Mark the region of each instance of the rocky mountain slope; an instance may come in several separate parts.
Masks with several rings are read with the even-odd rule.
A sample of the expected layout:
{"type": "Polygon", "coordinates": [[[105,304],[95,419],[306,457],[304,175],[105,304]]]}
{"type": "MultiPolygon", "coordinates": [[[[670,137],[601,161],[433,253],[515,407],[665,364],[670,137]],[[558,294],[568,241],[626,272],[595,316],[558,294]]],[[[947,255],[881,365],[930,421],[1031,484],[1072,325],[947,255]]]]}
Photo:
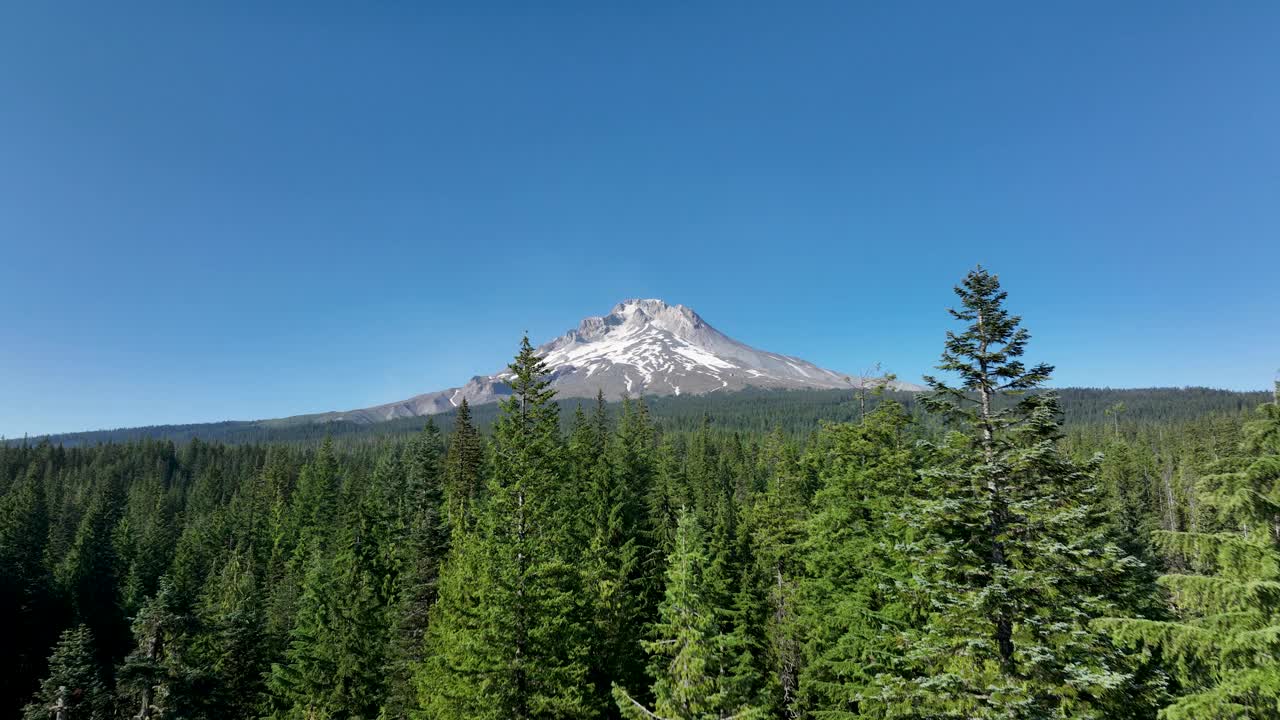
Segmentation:
{"type": "MultiPolygon", "coordinates": [[[[696,312],[682,305],[670,305],[657,299],[633,299],[617,304],[607,316],[585,318],[578,327],[536,349],[550,370],[553,385],[561,397],[594,397],[599,390],[612,400],[620,396],[703,394],[752,388],[823,389],[857,388],[864,379],[824,369],[802,359],[756,349],[728,337],[704,321],[696,312]]],[[[494,402],[509,394],[505,371],[485,376],[475,376],[465,385],[369,408],[323,414],[316,419],[373,422],[445,412],[457,406],[464,397],[471,405],[494,402]]],[[[895,381],[894,389],[914,390],[920,387],[895,381]]]]}

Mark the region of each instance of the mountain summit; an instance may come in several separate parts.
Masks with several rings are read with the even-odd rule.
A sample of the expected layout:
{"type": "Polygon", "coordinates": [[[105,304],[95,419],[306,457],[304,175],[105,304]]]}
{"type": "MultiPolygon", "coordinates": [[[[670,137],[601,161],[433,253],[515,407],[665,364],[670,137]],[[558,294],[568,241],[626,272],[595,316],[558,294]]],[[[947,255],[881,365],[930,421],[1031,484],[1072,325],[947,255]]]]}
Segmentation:
{"type": "MultiPolygon", "coordinates": [[[[827,370],[799,358],[758,350],[718,332],[690,308],[655,299],[630,299],[617,304],[608,315],[584,318],[576,328],[536,349],[548,367],[553,386],[561,397],[594,397],[599,390],[611,399],[619,396],[703,394],[748,388],[831,389],[859,387],[864,379],[827,370]]],[[[472,405],[496,401],[510,393],[506,371],[487,376],[477,376],[461,387],[419,395],[403,401],[353,411],[324,414],[321,419],[371,422],[450,411],[465,398],[472,405]]],[[[917,389],[904,383],[893,383],[896,389],[917,389]]]]}

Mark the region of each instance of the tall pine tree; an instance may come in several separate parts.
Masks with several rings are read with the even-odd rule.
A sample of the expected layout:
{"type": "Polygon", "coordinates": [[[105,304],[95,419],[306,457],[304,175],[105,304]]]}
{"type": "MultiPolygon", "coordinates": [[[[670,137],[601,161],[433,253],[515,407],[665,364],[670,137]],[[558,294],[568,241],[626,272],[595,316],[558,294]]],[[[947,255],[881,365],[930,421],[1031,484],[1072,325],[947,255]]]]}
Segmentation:
{"type": "Polygon", "coordinates": [[[201,668],[188,662],[188,648],[191,619],[180,606],[172,582],[167,578],[161,578],[156,594],[146,601],[133,622],[135,647],[116,672],[117,688],[121,707],[130,712],[134,720],[159,720],[163,718],[185,718],[208,717],[207,706],[211,680],[201,668]]]}
{"type": "Polygon", "coordinates": [[[592,663],[591,677],[596,690],[596,699],[609,715],[617,715],[610,691],[614,684],[632,686],[644,679],[643,660],[638,642],[644,630],[650,599],[642,559],[645,530],[641,497],[650,473],[651,431],[637,404],[625,399],[619,433],[610,434],[602,396],[598,398],[591,426],[593,436],[599,439],[583,503],[588,533],[582,568],[592,663]]]}
{"type": "Polygon", "coordinates": [[[906,434],[910,420],[897,402],[881,402],[858,423],[824,426],[814,452],[820,456],[820,487],[814,499],[814,514],[807,520],[801,549],[806,574],[801,585],[807,661],[801,672],[801,706],[814,718],[880,717],[888,711],[877,699],[879,676],[894,671],[896,657],[901,654],[901,633],[922,620],[910,591],[914,559],[897,551],[899,544],[912,542],[914,529],[900,518],[900,510],[912,497],[919,465],[906,434]]]}
{"type": "Polygon", "coordinates": [[[24,709],[23,720],[48,720],[59,715],[66,720],[108,720],[112,715],[111,699],[96,658],[96,652],[91,632],[87,626],[81,625],[63,632],[49,660],[49,673],[30,703],[24,709]]]}
{"type": "Polygon", "coordinates": [[[643,644],[651,656],[652,710],[621,685],[614,685],[614,697],[624,717],[634,720],[745,720],[764,717],[764,713],[743,697],[733,675],[735,649],[720,625],[721,611],[713,603],[714,590],[706,585],[706,574],[711,563],[703,534],[693,513],[686,510],[680,514],[666,576],[665,597],[659,609],[659,619],[653,630],[653,638],[643,644]]]}
{"type": "Polygon", "coordinates": [[[450,435],[445,463],[444,495],[446,507],[446,520],[451,527],[461,529],[469,527],[473,519],[475,503],[481,494],[484,482],[484,440],[472,423],[469,403],[464,396],[459,406],[455,418],[453,431],[450,435]]]}
{"type": "Polygon", "coordinates": [[[428,630],[428,656],[418,680],[427,718],[525,719],[582,717],[587,707],[585,639],[576,620],[580,617],[578,574],[570,560],[572,529],[561,525],[565,517],[559,503],[565,485],[558,409],[542,363],[525,337],[510,369],[512,395],[503,402],[495,430],[495,466],[472,531],[464,533],[444,569],[439,596],[428,630]]]}
{"type": "Polygon", "coordinates": [[[412,717],[419,703],[414,677],[426,657],[425,635],[429,620],[429,610],[437,598],[440,568],[448,549],[449,533],[443,496],[443,476],[439,431],[430,419],[424,429],[410,444],[407,457],[408,487],[408,534],[401,550],[402,556],[388,655],[388,696],[382,712],[382,718],[403,720],[412,717]]]}
{"type": "Polygon", "coordinates": [[[1133,691],[1125,660],[1088,621],[1124,612],[1113,599],[1117,588],[1125,588],[1136,561],[1106,541],[1092,465],[1078,466],[1059,453],[1059,413],[1055,395],[1038,391],[1053,369],[1046,365],[1025,366],[1021,359],[1030,335],[1004,307],[1006,296],[995,276],[978,267],[955,289],[962,307],[949,312],[966,326],[960,333],[948,332],[940,369],[959,377],[958,386],[927,377],[933,392],[921,398],[927,408],[952,423],[960,436],[953,438],[951,454],[925,473],[922,500],[911,507],[910,523],[923,529],[919,542],[907,550],[917,555],[930,613],[923,626],[902,633],[907,652],[897,670],[887,674],[877,696],[887,715],[938,715],[976,718],[1117,717],[1121,712],[1141,712],[1141,698],[1133,691]]]}

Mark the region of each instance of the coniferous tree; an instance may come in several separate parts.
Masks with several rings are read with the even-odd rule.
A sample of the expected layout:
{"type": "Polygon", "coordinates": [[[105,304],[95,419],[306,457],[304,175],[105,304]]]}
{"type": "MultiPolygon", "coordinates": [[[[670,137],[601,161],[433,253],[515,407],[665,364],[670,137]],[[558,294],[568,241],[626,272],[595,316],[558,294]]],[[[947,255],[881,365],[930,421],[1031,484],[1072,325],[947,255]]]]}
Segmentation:
{"type": "Polygon", "coordinates": [[[307,552],[325,548],[334,535],[339,512],[339,495],[342,484],[335,461],[332,439],[327,437],[310,462],[302,469],[292,501],[290,522],[295,538],[295,545],[307,552]]]}
{"type": "Polygon", "coordinates": [[[1110,533],[1125,551],[1145,561],[1151,558],[1150,536],[1159,526],[1159,498],[1154,485],[1150,481],[1151,473],[1144,448],[1132,446],[1125,442],[1113,440],[1104,446],[1104,457],[1099,469],[1099,480],[1108,509],[1107,516],[1110,533]]]}
{"type": "Polygon", "coordinates": [[[648,479],[651,431],[637,404],[625,399],[619,432],[613,437],[608,426],[602,397],[598,396],[596,412],[590,425],[592,436],[599,438],[583,504],[589,532],[583,559],[583,589],[586,597],[593,684],[596,690],[596,700],[609,716],[617,713],[611,694],[613,684],[632,686],[644,678],[643,662],[638,641],[643,634],[649,596],[642,561],[644,526],[640,496],[648,479]]]}
{"type": "MultiPolygon", "coordinates": [[[[390,679],[386,671],[392,614],[391,607],[398,592],[401,567],[406,559],[397,554],[408,541],[410,493],[399,453],[391,448],[381,448],[373,474],[363,488],[348,485],[349,508],[343,525],[333,536],[334,555],[330,557],[317,550],[312,553],[284,663],[273,666],[269,685],[280,717],[335,717],[370,720],[380,715],[390,679]]],[[[331,467],[335,461],[323,449],[319,461],[331,467]]]]}
{"type": "Polygon", "coordinates": [[[900,543],[911,543],[913,530],[900,516],[901,507],[911,498],[918,468],[911,444],[905,436],[910,421],[896,401],[878,403],[858,424],[829,425],[823,429],[814,452],[821,455],[820,487],[813,502],[814,512],[805,525],[800,548],[805,569],[801,587],[807,663],[801,668],[799,705],[813,718],[879,717],[889,713],[876,699],[879,676],[895,671],[894,661],[902,653],[900,632],[918,624],[922,618],[908,589],[914,571],[912,558],[896,550],[900,543]]]}
{"type": "Polygon", "coordinates": [[[698,512],[710,517],[719,511],[720,502],[726,489],[723,476],[720,471],[719,455],[712,437],[710,417],[704,413],[700,427],[692,434],[685,454],[684,471],[684,479],[692,496],[693,506],[698,512]]]}
{"type": "Polygon", "coordinates": [[[575,407],[564,449],[564,465],[566,485],[562,492],[567,502],[568,515],[566,519],[575,534],[574,542],[584,547],[595,529],[595,518],[592,514],[580,511],[591,502],[592,487],[602,474],[610,475],[605,453],[606,447],[609,442],[609,433],[607,429],[602,432],[590,421],[580,403],[575,407]]]}
{"type": "Polygon", "coordinates": [[[390,604],[398,594],[402,573],[412,559],[406,552],[421,497],[415,497],[417,489],[411,490],[404,460],[399,446],[384,446],[379,449],[373,472],[367,479],[352,484],[350,506],[342,539],[344,546],[351,548],[361,571],[369,576],[377,588],[378,600],[384,604],[390,604]]]}
{"type": "Polygon", "coordinates": [[[23,717],[27,720],[48,720],[61,712],[64,720],[108,720],[112,713],[110,694],[103,680],[91,632],[87,626],[81,625],[63,632],[49,660],[49,673],[30,703],[24,708],[23,717]]]}
{"type": "Polygon", "coordinates": [[[715,505],[707,514],[709,529],[706,548],[709,561],[703,576],[703,582],[708,599],[716,614],[720,636],[721,658],[727,664],[722,686],[734,704],[765,709],[770,687],[766,653],[767,579],[765,570],[753,555],[750,530],[744,519],[743,501],[736,491],[739,483],[727,481],[728,468],[718,468],[714,474],[718,479],[712,487],[715,505]]]}
{"type": "Polygon", "coordinates": [[[194,644],[194,654],[209,677],[210,687],[205,701],[213,718],[256,718],[266,688],[264,678],[270,669],[270,648],[261,641],[266,634],[264,600],[252,567],[252,556],[242,550],[231,555],[221,569],[212,576],[201,598],[198,611],[202,633],[194,644]]]}
{"type": "Polygon", "coordinates": [[[268,682],[272,718],[324,718],[331,717],[323,696],[336,665],[327,652],[326,635],[330,625],[329,615],[331,604],[335,601],[329,581],[332,575],[327,562],[319,552],[313,552],[307,564],[301,594],[296,601],[296,614],[291,615],[292,626],[289,632],[289,643],[282,663],[273,663],[268,682]]]}
{"type": "Polygon", "coordinates": [[[315,557],[329,552],[339,529],[339,492],[341,483],[335,459],[331,436],[326,436],[319,450],[301,469],[284,516],[284,526],[275,533],[273,556],[277,575],[273,578],[267,609],[267,631],[275,648],[281,650],[293,642],[291,635],[300,613],[300,603],[310,571],[315,570],[315,557]]]}
{"type": "Polygon", "coordinates": [[[55,577],[60,588],[70,598],[77,620],[89,626],[101,659],[106,660],[118,656],[128,644],[128,625],[121,608],[121,590],[119,562],[112,536],[123,509],[123,489],[118,467],[107,466],[95,473],[89,503],[75,533],[70,549],[56,568],[55,577]]]}
{"type": "Polygon", "coordinates": [[[189,664],[187,654],[191,621],[179,606],[172,582],[162,577],[156,594],[144,603],[133,623],[135,647],[117,671],[116,676],[120,706],[136,720],[158,720],[164,718],[190,718],[207,716],[206,702],[210,684],[202,669],[189,664]]]}
{"type": "Polygon", "coordinates": [[[446,454],[432,425],[386,424],[363,436],[345,424],[244,433],[228,443],[125,438],[102,444],[0,444],[0,718],[90,716],[202,718],[653,717],[662,702],[673,717],[1150,717],[1162,701],[1166,720],[1275,717],[1276,597],[1280,597],[1280,411],[1266,409],[1250,424],[1259,395],[1199,391],[1063,391],[1067,423],[1061,428],[1051,398],[1015,396],[1001,386],[1036,373],[1012,368],[1017,322],[981,311],[1011,328],[1008,342],[982,350],[983,327],[954,337],[971,383],[934,399],[935,414],[904,394],[750,393],[588,405],[563,440],[548,386],[523,381],[525,404],[504,409],[494,453],[471,424],[489,423],[490,408],[468,408],[446,454]],[[698,521],[697,561],[668,562],[680,553],[680,507],[698,521]],[[97,642],[68,637],[47,667],[60,631],[83,619],[97,642]],[[1165,590],[1127,555],[1163,568],[1165,590]],[[1000,618],[1007,618],[1011,662],[1001,656],[1000,618]],[[1107,410],[1122,401],[1127,409],[1120,425],[1107,410]],[[983,408],[983,376],[994,389],[983,408]],[[699,602],[673,605],[669,592],[699,602]],[[813,429],[819,418],[847,421],[813,429]]]}
{"type": "Polygon", "coordinates": [[[649,566],[659,568],[674,548],[674,538],[680,508],[693,507],[693,500],[683,467],[681,448],[672,434],[661,437],[656,453],[654,482],[646,497],[646,512],[650,536],[650,551],[649,566]]]}
{"type": "Polygon", "coordinates": [[[404,548],[403,568],[393,609],[394,616],[388,653],[388,697],[382,712],[382,718],[410,718],[419,705],[414,676],[426,657],[425,635],[429,620],[429,611],[437,596],[440,566],[448,550],[449,530],[445,513],[439,430],[429,420],[422,433],[411,442],[407,456],[409,511],[409,532],[404,548]]]}
{"type": "MultiPolygon", "coordinates": [[[[648,404],[641,398],[623,400],[616,443],[612,447],[610,465],[618,475],[618,482],[625,490],[623,507],[628,508],[625,515],[630,518],[636,553],[633,571],[637,576],[639,599],[635,601],[638,626],[646,626],[656,618],[656,609],[662,598],[662,587],[665,571],[666,549],[663,544],[663,531],[656,526],[670,517],[674,531],[675,514],[668,515],[660,503],[656,519],[653,513],[653,501],[661,492],[658,487],[662,484],[659,451],[659,432],[649,412],[648,404]]],[[[638,647],[639,633],[632,639],[633,653],[638,647]]]]}
{"type": "Polygon", "coordinates": [[[1179,571],[1162,576],[1159,581],[1169,592],[1175,616],[1172,620],[1112,619],[1096,622],[1126,643],[1155,649],[1177,681],[1179,696],[1159,714],[1166,720],[1253,719],[1280,719],[1280,454],[1280,403],[1259,407],[1257,418],[1246,426],[1240,456],[1222,460],[1200,490],[1202,503],[1216,527],[1195,531],[1156,531],[1156,545],[1171,557],[1179,571]]]}
{"type": "Polygon", "coordinates": [[[768,672],[773,704],[784,717],[795,718],[800,716],[799,697],[799,677],[802,665],[801,632],[798,614],[800,602],[797,582],[801,565],[800,548],[805,532],[804,524],[808,511],[807,489],[791,448],[778,431],[768,437],[757,459],[763,487],[748,507],[747,517],[751,551],[764,587],[764,600],[767,606],[765,625],[765,662],[768,672]]]}
{"type": "Polygon", "coordinates": [[[50,578],[43,561],[49,533],[49,518],[44,489],[36,465],[31,465],[0,498],[0,620],[7,628],[7,651],[0,653],[0,698],[19,698],[27,696],[39,676],[51,637],[47,631],[52,619],[50,578]]]}
{"type": "Polygon", "coordinates": [[[146,598],[156,593],[160,579],[172,562],[174,544],[177,538],[174,526],[173,497],[165,491],[161,478],[155,474],[149,474],[129,485],[124,513],[114,532],[114,542],[119,565],[124,571],[122,601],[125,610],[130,614],[137,612],[146,598]]]}
{"type": "Polygon", "coordinates": [[[472,423],[470,406],[465,396],[460,403],[455,418],[454,427],[449,440],[445,464],[444,496],[446,507],[446,518],[450,527],[460,529],[469,527],[474,513],[474,504],[481,494],[484,483],[484,440],[472,423]]]}
{"type": "Polygon", "coordinates": [[[913,523],[925,530],[911,552],[917,554],[931,612],[923,626],[902,633],[908,652],[897,672],[888,674],[877,695],[889,715],[960,715],[973,718],[1114,717],[1120,712],[1141,712],[1142,699],[1135,688],[1125,660],[1102,635],[1090,629],[1089,620],[1128,611],[1115,603],[1115,590],[1129,585],[1135,561],[1107,542],[1092,465],[1079,466],[1061,454],[1057,400],[1051,393],[1035,393],[1052,372],[1048,365],[1025,366],[1021,358],[1030,335],[1006,309],[998,278],[978,267],[955,289],[962,306],[950,314],[967,325],[961,333],[948,332],[940,369],[960,377],[958,387],[927,377],[933,393],[922,398],[927,408],[954,423],[965,445],[953,458],[926,472],[921,501],[913,505],[913,523]]]}
{"type": "Polygon", "coordinates": [[[339,718],[371,720],[378,716],[386,689],[384,668],[387,633],[386,609],[379,596],[381,580],[362,566],[360,551],[350,542],[332,559],[313,553],[307,572],[284,663],[274,664],[267,684],[275,706],[271,717],[292,719],[339,718]]]}
{"type": "Polygon", "coordinates": [[[439,597],[428,628],[428,657],[418,681],[427,718],[566,718],[582,716],[587,708],[585,643],[576,620],[580,615],[578,575],[570,561],[572,530],[556,523],[565,517],[557,506],[564,484],[558,410],[543,365],[526,338],[510,368],[512,396],[503,402],[495,431],[495,466],[472,532],[465,533],[445,567],[439,597]]]}
{"type": "Polygon", "coordinates": [[[765,716],[760,709],[744,702],[732,675],[734,648],[723,633],[719,622],[720,614],[709,598],[715,593],[706,584],[706,574],[711,561],[707,553],[705,539],[692,512],[682,511],[678,521],[673,553],[669,559],[664,597],[652,638],[643,644],[651,657],[653,706],[650,710],[625,688],[615,684],[614,697],[624,717],[639,720],[658,718],[665,720],[746,720],[765,716]]]}

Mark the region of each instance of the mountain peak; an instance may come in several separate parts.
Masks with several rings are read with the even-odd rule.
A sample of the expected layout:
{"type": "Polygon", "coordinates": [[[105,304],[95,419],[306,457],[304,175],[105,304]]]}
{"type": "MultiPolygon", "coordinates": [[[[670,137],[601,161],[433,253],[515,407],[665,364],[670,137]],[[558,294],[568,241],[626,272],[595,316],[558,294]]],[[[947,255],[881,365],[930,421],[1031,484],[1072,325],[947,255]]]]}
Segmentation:
{"type": "Polygon", "coordinates": [[[680,304],[670,304],[660,299],[650,298],[646,299],[635,298],[625,300],[614,306],[609,315],[602,318],[587,318],[583,323],[591,328],[602,327],[609,328],[618,327],[633,331],[642,327],[653,327],[664,330],[684,339],[692,339],[699,329],[710,327],[692,309],[680,304]]]}
{"type": "Polygon", "coordinates": [[[698,394],[751,387],[833,389],[859,387],[861,379],[830,371],[798,358],[760,350],[734,340],[713,327],[689,307],[654,298],[629,298],[615,305],[608,315],[587,317],[574,329],[536,349],[553,376],[553,384],[562,397],[591,397],[600,389],[608,395],[665,395],[698,394]]]}
{"type": "Polygon", "coordinates": [[[682,305],[672,305],[660,299],[652,298],[631,298],[622,301],[614,306],[610,314],[614,315],[625,316],[638,313],[650,316],[670,310],[674,310],[684,313],[693,313],[690,309],[682,305]]]}
{"type": "MultiPolygon", "coordinates": [[[[860,387],[863,379],[827,370],[802,359],[756,349],[722,334],[688,307],[653,298],[631,298],[616,304],[607,315],[586,317],[577,327],[535,349],[546,365],[552,385],[561,398],[592,398],[599,390],[612,399],[619,396],[700,394],[749,388],[810,389],[839,389],[860,387]]],[[[462,387],[422,395],[400,402],[346,413],[341,416],[365,421],[443,412],[454,408],[464,397],[473,405],[496,401],[509,394],[508,373],[501,372],[488,376],[477,376],[462,387]]],[[[902,383],[894,384],[898,389],[919,389],[902,383]]]]}

